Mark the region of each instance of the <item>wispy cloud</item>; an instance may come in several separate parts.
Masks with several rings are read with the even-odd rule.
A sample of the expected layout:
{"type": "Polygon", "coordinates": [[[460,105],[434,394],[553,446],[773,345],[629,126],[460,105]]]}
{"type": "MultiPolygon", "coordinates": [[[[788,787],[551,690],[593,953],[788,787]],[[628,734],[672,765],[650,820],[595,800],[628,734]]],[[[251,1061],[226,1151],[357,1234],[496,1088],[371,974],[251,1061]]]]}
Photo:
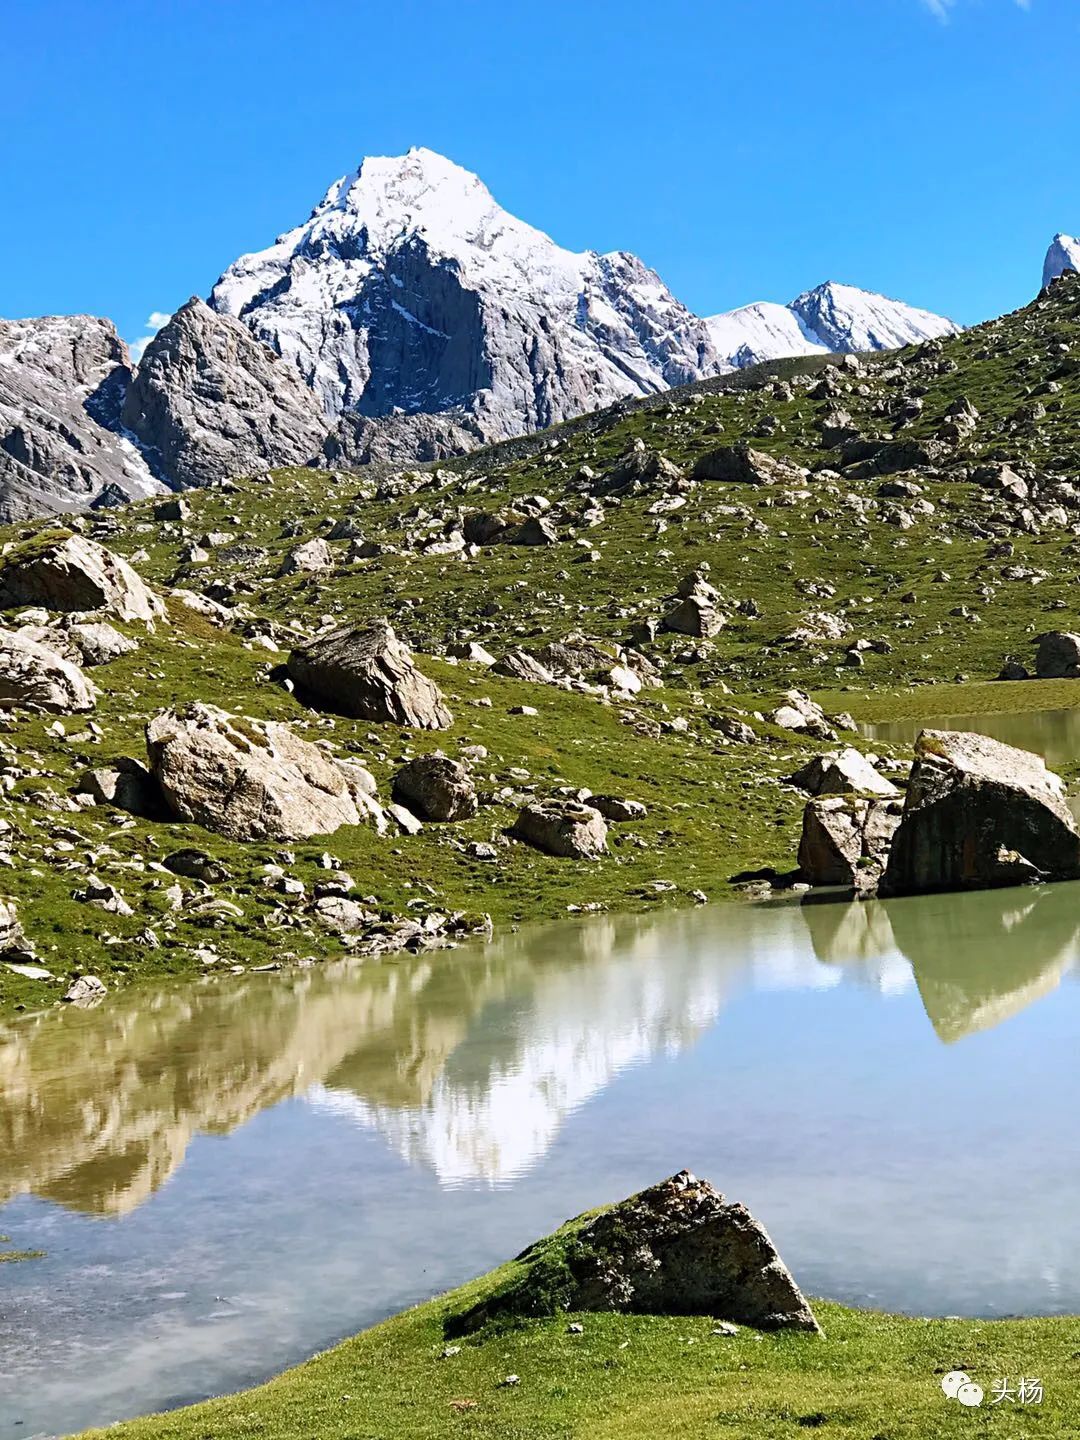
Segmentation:
{"type": "MultiPolygon", "coordinates": [[[[922,0],[924,7],[936,18],[943,23],[948,23],[951,13],[964,0],[922,0]]],[[[1033,0],[1013,0],[1014,4],[1019,8],[1026,11],[1031,9],[1033,0]]]]}
{"type": "Polygon", "coordinates": [[[139,364],[147,347],[154,336],[171,318],[171,313],[152,311],[148,317],[146,323],[147,332],[137,339],[127,343],[133,362],[139,364]]]}

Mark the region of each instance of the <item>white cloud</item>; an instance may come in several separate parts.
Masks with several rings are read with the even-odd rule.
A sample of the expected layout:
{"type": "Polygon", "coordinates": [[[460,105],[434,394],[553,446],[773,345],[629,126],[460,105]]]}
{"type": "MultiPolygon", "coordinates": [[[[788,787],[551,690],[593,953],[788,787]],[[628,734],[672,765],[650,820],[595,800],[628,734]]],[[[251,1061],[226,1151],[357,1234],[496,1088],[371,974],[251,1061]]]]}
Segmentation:
{"type": "MultiPolygon", "coordinates": [[[[921,0],[925,7],[941,22],[947,23],[953,10],[962,0],[921,0]]],[[[1014,5],[1026,11],[1031,10],[1032,0],[1013,0],[1014,5]]]]}
{"type": "Polygon", "coordinates": [[[171,318],[171,313],[152,311],[148,317],[146,323],[147,333],[132,341],[128,342],[128,346],[133,363],[139,364],[147,347],[154,336],[171,318]]]}

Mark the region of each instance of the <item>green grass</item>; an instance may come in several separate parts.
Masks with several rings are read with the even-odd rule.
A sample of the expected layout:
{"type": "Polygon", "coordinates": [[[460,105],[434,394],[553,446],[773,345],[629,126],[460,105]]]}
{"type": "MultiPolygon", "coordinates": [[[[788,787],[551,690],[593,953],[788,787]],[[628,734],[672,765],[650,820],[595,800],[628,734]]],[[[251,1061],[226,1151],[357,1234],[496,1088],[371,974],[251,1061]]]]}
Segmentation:
{"type": "Polygon", "coordinates": [[[45,1257],[46,1252],[42,1250],[0,1250],[0,1263],[16,1263],[45,1257]]]}
{"type": "Polygon", "coordinates": [[[589,1314],[534,1321],[510,1329],[490,1328],[456,1341],[460,1352],[444,1359],[446,1320],[507,1283],[504,1269],[379,1325],[254,1390],[182,1410],[86,1433],[117,1440],[222,1440],[253,1436],[272,1440],[442,1440],[460,1436],[502,1440],[663,1440],[673,1436],[715,1436],[727,1440],[783,1440],[813,1430],[847,1440],[926,1440],[977,1433],[1010,1436],[1074,1437],[1080,1430],[1080,1319],[973,1321],[910,1319],[816,1303],[826,1336],[764,1335],[742,1328],[734,1338],[715,1337],[710,1319],[589,1314]],[[997,1379],[1039,1378],[1045,1387],[1043,1404],[966,1410],[940,1392],[941,1376],[956,1367],[966,1370],[990,1395],[997,1379]],[[574,1319],[584,1326],[583,1334],[568,1333],[574,1319]]]}

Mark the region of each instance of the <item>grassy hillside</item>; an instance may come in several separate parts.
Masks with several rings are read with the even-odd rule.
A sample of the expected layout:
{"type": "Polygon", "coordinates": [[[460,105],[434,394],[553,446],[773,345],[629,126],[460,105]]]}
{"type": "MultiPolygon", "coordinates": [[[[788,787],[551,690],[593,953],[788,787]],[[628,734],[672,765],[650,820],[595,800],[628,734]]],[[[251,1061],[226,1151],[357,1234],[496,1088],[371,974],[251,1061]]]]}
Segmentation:
{"type": "Polygon", "coordinates": [[[1080,1320],[961,1321],[910,1319],[815,1303],[825,1337],[793,1333],[719,1335],[712,1319],[591,1314],[532,1321],[513,1328],[489,1328],[446,1345],[445,1321],[507,1283],[512,1265],[384,1323],[254,1390],[180,1411],[86,1433],[114,1440],[237,1440],[251,1435],[269,1440],[434,1440],[464,1436],[495,1440],[663,1440],[708,1434],[726,1440],[782,1440],[816,1430],[839,1440],[941,1440],[978,1431],[1018,1437],[1072,1437],[1080,1427],[1080,1320]],[[959,1367],[986,1391],[982,1410],[970,1410],[942,1395],[941,1376],[959,1367]],[[1021,1376],[1043,1382],[1043,1402],[1019,1406],[1014,1399],[990,1406],[994,1384],[1007,1378],[1014,1392],[1021,1376]]]}
{"type": "MultiPolygon", "coordinates": [[[[62,724],[13,711],[2,721],[11,861],[0,882],[57,981],[31,980],[0,967],[0,1010],[51,1003],[72,972],[90,971],[114,986],[139,975],[270,964],[340,951],[343,942],[316,929],[300,900],[270,888],[263,866],[279,862],[310,890],[329,851],[384,914],[460,910],[504,924],[591,905],[628,908],[685,902],[691,890],[722,899],[740,871],[793,865],[803,797],[779,783],[818,743],[776,729],[761,718],[793,684],[860,718],[1080,703],[1080,682],[990,685],[1008,655],[1030,665],[1037,633],[1076,625],[1080,522],[1080,281],[1067,277],[1026,310],[947,341],[842,366],[790,361],[608,411],[441,466],[406,472],[277,471],[188,496],[186,519],[159,520],[150,502],[72,522],[128,559],[158,588],[195,590],[225,605],[225,623],[212,623],[176,600],[154,636],[127,626],[140,650],[92,672],[101,693],[94,732],[78,717],[62,724]],[[125,755],[144,758],[144,723],[158,708],[193,698],[257,717],[276,717],[369,763],[384,796],[402,759],[430,749],[486,748],[475,767],[484,802],[476,820],[389,838],[361,828],[287,848],[231,844],[199,829],[68,807],[68,791],[82,769],[125,755]],[[421,734],[313,714],[272,673],[294,642],[330,620],[342,624],[387,614],[446,694],[456,719],[450,732],[421,734]],[[648,818],[612,827],[612,854],[593,864],[550,859],[504,838],[523,797],[561,786],[629,796],[648,805],[648,818]],[[497,657],[574,634],[631,650],[657,683],[632,698],[508,679],[447,654],[452,645],[477,640],[497,657]],[[447,550],[463,518],[475,512],[529,511],[528,497],[542,497],[555,542],[447,550]],[[738,441],[807,470],[772,486],[689,478],[704,454],[738,441]],[[154,860],[186,844],[206,849],[226,866],[228,880],[174,912],[154,860]],[[716,588],[724,626],[706,639],[656,630],[682,578],[696,569],[716,588]],[[135,914],[114,916],[72,898],[88,869],[119,886],[135,914]],[[316,573],[279,573],[297,544],[326,538],[334,568],[316,573]],[[992,478],[1001,462],[1016,470],[1028,494],[1017,498],[992,478]],[[750,723],[756,741],[736,744],[718,726],[727,718],[750,723]],[[495,842],[495,862],[470,857],[471,841],[495,842]],[[835,444],[836,411],[855,444],[835,444]]],[[[8,528],[0,542],[34,546],[55,522],[8,528]]]]}

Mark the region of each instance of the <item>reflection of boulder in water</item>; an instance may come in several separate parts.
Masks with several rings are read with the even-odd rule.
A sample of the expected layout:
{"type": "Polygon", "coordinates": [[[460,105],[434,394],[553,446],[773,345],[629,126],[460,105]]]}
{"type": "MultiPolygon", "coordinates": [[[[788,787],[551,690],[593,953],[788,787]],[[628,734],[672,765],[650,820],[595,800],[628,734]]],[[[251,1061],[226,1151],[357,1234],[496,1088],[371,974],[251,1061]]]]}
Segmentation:
{"type": "Polygon", "coordinates": [[[1054,989],[1074,959],[1080,922],[1080,887],[1060,884],[1036,890],[993,891],[908,898],[885,902],[896,943],[911,963],[926,1012],[940,1038],[948,1043],[1003,1022],[1054,989]]]}
{"type": "Polygon", "coordinates": [[[806,923],[815,955],[822,963],[848,965],[856,961],[875,961],[892,953],[895,946],[887,908],[879,902],[807,896],[799,908],[806,923]]]}

